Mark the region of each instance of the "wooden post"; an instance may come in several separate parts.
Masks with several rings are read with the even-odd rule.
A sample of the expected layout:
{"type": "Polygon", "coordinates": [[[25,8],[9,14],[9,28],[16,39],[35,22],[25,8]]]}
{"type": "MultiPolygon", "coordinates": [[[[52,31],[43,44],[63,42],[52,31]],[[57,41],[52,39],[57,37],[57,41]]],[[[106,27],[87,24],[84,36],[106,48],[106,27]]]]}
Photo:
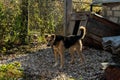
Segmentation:
{"type": "Polygon", "coordinates": [[[64,35],[66,35],[66,27],[67,25],[66,26],[67,20],[67,7],[66,9],[67,5],[67,0],[64,0],[64,35]]]}
{"type": "Polygon", "coordinates": [[[69,25],[70,20],[72,11],[72,0],[64,0],[64,8],[65,6],[64,11],[64,35],[68,35],[69,25]]]}

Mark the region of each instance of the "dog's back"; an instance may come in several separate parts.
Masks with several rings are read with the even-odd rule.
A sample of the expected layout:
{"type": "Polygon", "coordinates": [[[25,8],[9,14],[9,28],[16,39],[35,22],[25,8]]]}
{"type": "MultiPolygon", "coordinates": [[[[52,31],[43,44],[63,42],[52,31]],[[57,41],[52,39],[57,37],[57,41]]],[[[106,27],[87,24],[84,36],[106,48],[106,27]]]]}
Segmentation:
{"type": "Polygon", "coordinates": [[[80,38],[81,40],[81,36],[78,36],[73,35],[65,37],[63,41],[64,43],[65,48],[69,48],[73,45],[78,41],[79,41],[80,38]]]}
{"type": "Polygon", "coordinates": [[[80,28],[81,34],[79,35],[71,35],[64,37],[64,42],[63,40],[65,48],[69,48],[73,45],[78,41],[81,39],[83,39],[86,33],[86,31],[85,27],[81,26],[80,28]]]}

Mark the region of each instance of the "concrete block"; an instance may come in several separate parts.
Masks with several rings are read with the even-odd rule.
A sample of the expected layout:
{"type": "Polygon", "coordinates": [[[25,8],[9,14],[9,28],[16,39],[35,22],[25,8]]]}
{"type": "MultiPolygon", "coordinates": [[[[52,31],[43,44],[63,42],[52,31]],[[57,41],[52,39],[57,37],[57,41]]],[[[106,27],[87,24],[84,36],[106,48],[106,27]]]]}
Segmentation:
{"type": "Polygon", "coordinates": [[[113,14],[112,10],[108,10],[107,12],[107,16],[113,16],[113,14]]]}
{"type": "Polygon", "coordinates": [[[106,8],[107,10],[111,10],[111,7],[107,6],[106,8]]]}
{"type": "Polygon", "coordinates": [[[118,17],[118,24],[120,24],[120,17],[118,17]]]}
{"type": "Polygon", "coordinates": [[[113,7],[112,6],[112,10],[120,10],[120,5],[118,5],[113,7]]]}
{"type": "Polygon", "coordinates": [[[120,17],[120,10],[118,11],[114,11],[114,16],[119,17],[120,17]]]}
{"type": "Polygon", "coordinates": [[[109,20],[113,22],[118,23],[118,17],[109,17],[109,20]]]}

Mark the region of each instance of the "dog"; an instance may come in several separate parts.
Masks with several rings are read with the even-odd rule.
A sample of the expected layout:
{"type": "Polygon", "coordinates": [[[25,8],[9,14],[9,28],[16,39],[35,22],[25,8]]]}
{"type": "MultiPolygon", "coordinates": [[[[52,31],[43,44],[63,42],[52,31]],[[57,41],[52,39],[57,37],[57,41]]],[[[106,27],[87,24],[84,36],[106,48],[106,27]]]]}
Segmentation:
{"type": "Polygon", "coordinates": [[[53,49],[54,56],[55,58],[55,62],[54,66],[57,66],[58,64],[58,58],[60,55],[60,68],[62,68],[64,64],[64,53],[65,49],[69,49],[70,55],[71,55],[71,59],[70,63],[74,63],[74,54],[73,56],[74,52],[77,52],[81,58],[81,61],[84,62],[84,58],[82,52],[81,54],[82,50],[82,45],[83,47],[82,42],[82,40],[84,37],[86,33],[86,28],[82,26],[81,25],[80,30],[81,31],[80,35],[72,35],[66,36],[51,34],[52,35],[47,34],[45,35],[45,39],[47,42],[47,46],[51,46],[53,49]]]}

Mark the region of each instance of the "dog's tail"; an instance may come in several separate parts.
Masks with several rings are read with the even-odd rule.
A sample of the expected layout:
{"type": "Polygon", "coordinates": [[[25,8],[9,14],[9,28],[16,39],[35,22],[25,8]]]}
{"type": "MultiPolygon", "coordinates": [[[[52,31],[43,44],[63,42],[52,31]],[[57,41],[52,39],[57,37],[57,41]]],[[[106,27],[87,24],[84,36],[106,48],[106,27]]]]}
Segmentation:
{"type": "Polygon", "coordinates": [[[81,40],[82,39],[85,37],[86,32],[86,28],[82,26],[80,26],[81,35],[80,33],[81,40]]]}

